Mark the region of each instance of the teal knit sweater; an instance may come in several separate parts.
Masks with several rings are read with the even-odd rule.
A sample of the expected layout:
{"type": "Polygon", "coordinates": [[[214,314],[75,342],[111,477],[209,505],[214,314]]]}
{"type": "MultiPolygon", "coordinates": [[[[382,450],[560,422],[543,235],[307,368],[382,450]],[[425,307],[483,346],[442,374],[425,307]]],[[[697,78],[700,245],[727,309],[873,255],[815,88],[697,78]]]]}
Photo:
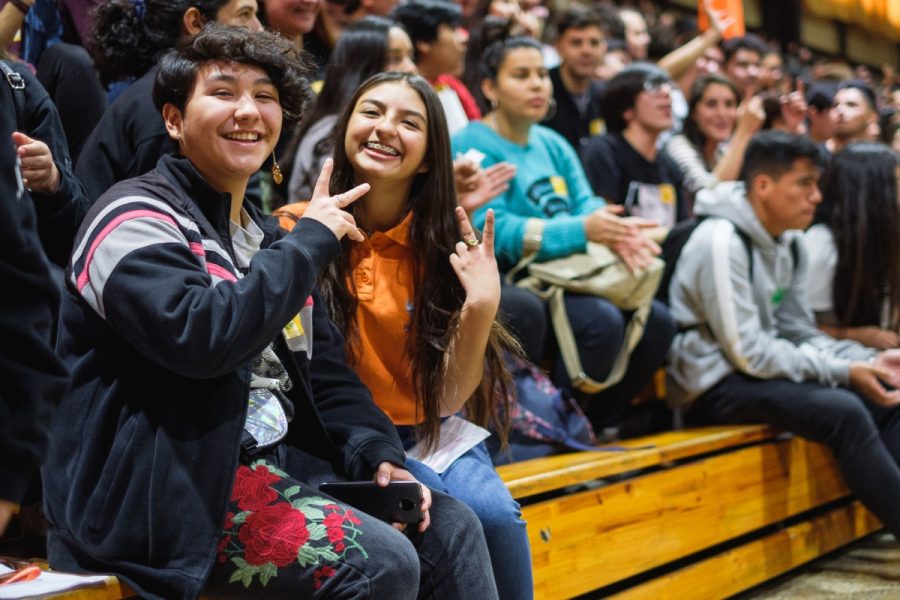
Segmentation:
{"type": "Polygon", "coordinates": [[[561,257],[585,250],[586,242],[584,223],[586,216],[606,204],[602,198],[594,196],[575,152],[565,139],[551,129],[538,125],[531,126],[527,145],[523,146],[510,142],[479,121],[471,123],[452,137],[454,154],[464,153],[473,147],[487,156],[481,165],[485,168],[496,163],[506,161],[516,165],[516,176],[509,183],[509,189],[477,211],[474,216],[474,226],[483,227],[486,210],[493,207],[496,217],[496,236],[495,249],[499,265],[504,271],[514,265],[521,258],[526,219],[534,217],[545,219],[543,239],[538,261],[561,257]]]}

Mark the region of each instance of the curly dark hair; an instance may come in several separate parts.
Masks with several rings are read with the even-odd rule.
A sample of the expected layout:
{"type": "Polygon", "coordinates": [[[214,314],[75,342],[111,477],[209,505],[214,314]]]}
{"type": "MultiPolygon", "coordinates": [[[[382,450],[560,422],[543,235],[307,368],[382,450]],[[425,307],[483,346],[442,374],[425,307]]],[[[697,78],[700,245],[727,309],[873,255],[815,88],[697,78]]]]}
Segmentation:
{"type": "MultiPolygon", "coordinates": [[[[449,136],[442,107],[432,87],[419,75],[392,72],[375,75],[364,82],[350,100],[336,127],[333,173],[329,188],[336,194],[355,187],[354,169],[348,158],[344,144],[350,118],[359,98],[369,90],[384,83],[404,82],[418,93],[426,107],[428,142],[423,162],[430,166],[429,171],[416,175],[408,199],[408,209],[414,212],[409,235],[415,256],[413,272],[425,274],[415,287],[407,351],[411,358],[413,387],[419,401],[417,416],[421,419],[420,434],[428,447],[437,441],[441,422],[441,392],[446,388],[449,366],[446,357],[449,352],[465,297],[465,292],[448,259],[453,252],[460,235],[454,212],[456,201],[449,136]]],[[[480,385],[466,403],[466,415],[479,425],[496,424],[505,440],[512,379],[503,359],[504,350],[521,353],[518,342],[495,320],[486,350],[484,376],[480,385]]],[[[321,286],[334,320],[348,341],[348,358],[352,364],[358,355],[359,337],[356,322],[357,301],[350,261],[352,241],[343,238],[344,253],[324,271],[321,286]]],[[[358,204],[352,204],[346,210],[354,215],[358,204]]]]}
{"type": "Polygon", "coordinates": [[[309,65],[301,50],[282,36],[269,32],[254,32],[242,27],[224,26],[213,22],[208,24],[195,36],[181,40],[174,49],[170,50],[161,57],[153,88],[153,101],[159,111],[168,102],[183,111],[195,83],[197,74],[203,65],[214,62],[231,62],[256,66],[266,72],[279,93],[279,98],[285,121],[299,121],[312,94],[306,77],[310,71],[309,65]]]}
{"type": "Polygon", "coordinates": [[[216,20],[219,9],[230,0],[144,0],[138,3],[127,0],[107,0],[98,5],[92,13],[91,33],[86,46],[94,60],[95,66],[104,85],[131,77],[139,77],[152,67],[160,53],[173,47],[182,35],[184,13],[191,7],[196,7],[206,21],[211,22],[216,20]]]}

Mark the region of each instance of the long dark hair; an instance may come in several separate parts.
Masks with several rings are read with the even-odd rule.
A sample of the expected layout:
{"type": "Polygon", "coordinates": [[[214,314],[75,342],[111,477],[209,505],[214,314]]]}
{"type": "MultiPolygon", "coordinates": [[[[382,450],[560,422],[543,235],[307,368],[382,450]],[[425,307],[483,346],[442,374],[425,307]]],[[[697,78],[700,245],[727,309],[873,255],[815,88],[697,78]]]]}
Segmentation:
{"type": "Polygon", "coordinates": [[[140,77],[154,65],[159,54],[163,51],[173,48],[182,34],[182,21],[185,11],[195,6],[207,22],[215,21],[220,8],[230,0],[144,0],[137,2],[130,0],[107,0],[96,7],[92,14],[91,33],[86,45],[92,56],[97,70],[104,85],[130,77],[140,77]]]}
{"type": "Polygon", "coordinates": [[[856,143],[848,146],[834,157],[822,181],[823,201],[818,209],[815,221],[826,224],[832,232],[838,255],[833,288],[833,307],[838,326],[880,326],[885,305],[890,313],[890,329],[897,330],[900,305],[900,210],[898,206],[897,155],[886,145],[874,143],[856,143]]]}
{"type": "MultiPolygon", "coordinates": [[[[695,109],[702,99],[708,87],[715,84],[728,87],[734,95],[736,104],[740,101],[741,95],[737,87],[732,80],[725,76],[717,74],[707,74],[697,79],[692,86],[688,101],[689,113],[683,124],[683,132],[685,136],[698,151],[705,162],[705,148],[707,140],[705,135],[701,131],[694,117],[695,109]]],[[[706,165],[710,168],[714,165],[706,165]]]]}
{"type": "MultiPolygon", "coordinates": [[[[449,136],[445,118],[439,99],[429,84],[418,75],[393,72],[377,74],[364,82],[349,101],[338,122],[336,129],[333,171],[329,189],[337,194],[355,187],[354,169],[347,156],[344,143],[350,118],[359,98],[369,90],[386,83],[403,82],[418,93],[426,107],[428,141],[423,162],[431,167],[427,172],[416,174],[409,195],[407,209],[414,212],[409,234],[414,257],[413,272],[420,275],[415,288],[407,351],[412,363],[413,388],[419,401],[417,416],[421,421],[420,436],[429,447],[437,442],[441,419],[441,395],[447,384],[449,364],[447,360],[465,298],[465,292],[448,260],[460,236],[454,212],[456,200],[449,136]]],[[[488,343],[484,376],[481,384],[467,401],[467,416],[481,426],[499,422],[501,431],[505,431],[508,411],[505,403],[511,389],[511,378],[503,360],[503,349],[518,349],[518,343],[495,320],[488,343]],[[497,394],[503,399],[498,409],[497,394]]],[[[323,275],[321,286],[333,318],[348,341],[348,359],[354,364],[358,358],[359,338],[355,316],[358,304],[355,286],[351,277],[351,242],[345,238],[342,256],[332,263],[323,275]]],[[[357,204],[352,204],[346,209],[356,217],[357,204]]]]}
{"type": "Polygon", "coordinates": [[[315,102],[304,118],[296,137],[298,143],[309,128],[326,116],[341,113],[361,83],[373,75],[382,71],[386,61],[388,46],[388,37],[391,27],[401,27],[391,19],[378,16],[367,16],[349,25],[342,33],[330,57],[321,90],[315,102]]]}

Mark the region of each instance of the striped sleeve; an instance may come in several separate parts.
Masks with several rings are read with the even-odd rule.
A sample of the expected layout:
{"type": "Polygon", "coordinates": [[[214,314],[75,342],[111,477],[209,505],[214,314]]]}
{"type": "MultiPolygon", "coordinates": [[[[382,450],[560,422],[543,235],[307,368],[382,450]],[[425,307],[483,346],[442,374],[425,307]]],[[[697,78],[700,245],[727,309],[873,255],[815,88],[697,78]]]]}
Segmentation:
{"type": "Polygon", "coordinates": [[[702,189],[710,189],[718,183],[718,177],[707,169],[698,151],[684,135],[677,135],[670,138],[666,143],[664,149],[681,171],[684,179],[684,186],[688,193],[695,194],[702,189]]]}
{"type": "MultiPolygon", "coordinates": [[[[122,260],[132,252],[158,244],[178,244],[204,260],[207,254],[195,225],[182,217],[165,204],[155,199],[130,196],[113,201],[99,212],[88,227],[73,254],[70,282],[84,299],[101,317],[106,318],[103,300],[104,288],[110,276],[122,260]]],[[[224,273],[218,273],[217,264],[207,264],[207,271],[212,275],[218,274],[220,279],[235,278],[228,268],[221,268],[224,273]]]]}
{"type": "Polygon", "coordinates": [[[339,254],[341,247],[336,237],[323,224],[303,218],[294,231],[256,253],[243,277],[236,270],[229,255],[214,235],[202,235],[198,223],[163,201],[134,194],[94,208],[73,255],[69,283],[114,331],[156,364],[190,378],[215,378],[245,364],[263,349],[299,311],[312,292],[320,270],[339,254]]]}

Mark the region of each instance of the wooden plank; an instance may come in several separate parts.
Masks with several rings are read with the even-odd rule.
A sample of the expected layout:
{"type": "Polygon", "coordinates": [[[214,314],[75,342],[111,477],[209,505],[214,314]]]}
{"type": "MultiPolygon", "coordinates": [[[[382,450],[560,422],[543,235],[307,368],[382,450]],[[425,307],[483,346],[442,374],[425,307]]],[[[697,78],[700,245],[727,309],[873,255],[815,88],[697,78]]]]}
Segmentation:
{"type": "Polygon", "coordinates": [[[772,432],[768,427],[760,425],[743,426],[722,426],[679,430],[623,441],[620,445],[631,450],[612,452],[579,452],[557,455],[498,467],[498,471],[514,498],[523,498],[532,495],[635,470],[771,438],[772,432]]]}
{"type": "Polygon", "coordinates": [[[797,437],[786,441],[764,443],[655,472],[600,488],[530,505],[523,508],[532,550],[536,593],[543,598],[567,598],[585,593],[710,547],[848,495],[847,490],[827,449],[797,437]]]}
{"type": "Polygon", "coordinates": [[[685,590],[690,590],[691,600],[713,600],[733,595],[760,584],[878,530],[882,527],[878,519],[859,502],[854,502],[813,518],[666,575],[629,589],[612,597],[617,600],[677,600],[685,597],[685,590]]]}
{"type": "MultiPolygon", "coordinates": [[[[103,588],[85,588],[71,591],[60,596],[59,599],[72,600],[119,600],[136,596],[134,592],[126,585],[118,580],[115,576],[110,576],[105,580],[103,588]]],[[[54,595],[50,598],[56,598],[54,595]]]]}

